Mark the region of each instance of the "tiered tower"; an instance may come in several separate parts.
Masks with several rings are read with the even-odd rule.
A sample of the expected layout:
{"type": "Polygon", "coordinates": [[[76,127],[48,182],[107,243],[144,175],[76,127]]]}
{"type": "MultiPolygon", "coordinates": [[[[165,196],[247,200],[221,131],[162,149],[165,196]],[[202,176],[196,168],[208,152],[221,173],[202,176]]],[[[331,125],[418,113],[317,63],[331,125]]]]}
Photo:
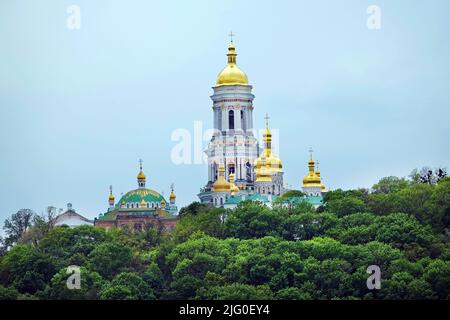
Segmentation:
{"type": "Polygon", "coordinates": [[[270,119],[267,114],[265,118],[266,122],[266,127],[263,134],[264,150],[261,154],[255,161],[255,170],[256,176],[255,187],[255,191],[261,194],[280,195],[284,193],[282,163],[281,159],[274,155],[272,149],[272,134],[269,128],[268,120],[270,119]]]}
{"type": "Polygon", "coordinates": [[[211,193],[213,189],[213,183],[219,178],[219,166],[223,164],[224,172],[224,180],[229,180],[230,174],[234,174],[236,186],[241,190],[246,191],[253,190],[255,178],[254,169],[254,162],[258,155],[258,144],[253,131],[253,99],[252,88],[245,73],[237,66],[235,46],[232,39],[228,48],[228,62],[226,66],[219,74],[213,88],[214,92],[211,98],[213,102],[213,120],[214,132],[206,151],[208,166],[208,182],[199,195],[202,202],[214,203],[211,193]]]}

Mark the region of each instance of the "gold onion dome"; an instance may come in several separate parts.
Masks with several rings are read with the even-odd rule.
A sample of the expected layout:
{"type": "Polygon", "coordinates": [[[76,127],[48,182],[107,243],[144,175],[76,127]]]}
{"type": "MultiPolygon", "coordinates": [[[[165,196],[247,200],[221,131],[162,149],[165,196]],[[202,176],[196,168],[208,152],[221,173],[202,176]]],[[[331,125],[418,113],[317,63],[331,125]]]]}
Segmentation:
{"type": "Polygon", "coordinates": [[[260,157],[257,158],[254,163],[255,167],[259,170],[264,165],[268,168],[271,173],[277,173],[282,171],[282,163],[281,159],[275,156],[272,152],[272,136],[271,132],[269,128],[268,121],[269,117],[266,114],[266,128],[264,132],[263,131],[264,148],[263,152],[260,157]]]}
{"type": "Polygon", "coordinates": [[[308,165],[309,169],[308,175],[305,176],[303,180],[303,185],[314,186],[321,186],[321,183],[320,172],[318,177],[318,174],[317,176],[314,170],[315,164],[314,160],[312,158],[308,161],[308,165]]]}
{"type": "Polygon", "coordinates": [[[231,193],[233,193],[234,194],[239,192],[239,188],[236,186],[234,182],[235,182],[235,175],[236,174],[232,173],[229,175],[230,189],[231,193]]]}
{"type": "Polygon", "coordinates": [[[231,188],[231,184],[227,181],[225,180],[224,175],[225,169],[223,164],[221,164],[218,169],[218,173],[219,173],[217,180],[214,182],[213,187],[214,192],[230,192],[231,188]]]}
{"type": "Polygon", "coordinates": [[[172,191],[169,197],[169,200],[174,201],[176,200],[176,196],[173,190],[172,191]]]}
{"type": "Polygon", "coordinates": [[[145,180],[146,178],[146,177],[143,171],[141,170],[143,169],[141,169],[137,176],[137,179],[140,180],[145,180]]]}
{"type": "Polygon", "coordinates": [[[272,175],[270,169],[268,169],[265,165],[260,168],[259,169],[256,174],[256,181],[259,182],[271,182],[272,180],[272,175]]]}
{"type": "Polygon", "coordinates": [[[231,42],[228,48],[228,63],[226,67],[220,72],[217,78],[216,83],[217,86],[228,85],[248,85],[248,79],[246,74],[237,66],[236,61],[236,56],[237,56],[233,42],[231,42]]]}
{"type": "Polygon", "coordinates": [[[147,205],[147,204],[143,198],[142,201],[140,203],[140,207],[146,207],[147,205]]]}
{"type": "Polygon", "coordinates": [[[108,199],[109,202],[114,202],[115,200],[115,198],[112,192],[112,185],[110,185],[110,193],[108,199]]]}

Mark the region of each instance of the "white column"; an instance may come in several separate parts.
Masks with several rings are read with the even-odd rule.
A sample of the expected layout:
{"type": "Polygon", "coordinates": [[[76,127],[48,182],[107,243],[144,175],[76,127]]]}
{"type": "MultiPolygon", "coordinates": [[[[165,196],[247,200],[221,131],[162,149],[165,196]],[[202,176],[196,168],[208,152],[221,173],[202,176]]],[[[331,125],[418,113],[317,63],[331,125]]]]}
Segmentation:
{"type": "Polygon", "coordinates": [[[214,119],[213,118],[214,127],[212,128],[216,129],[220,128],[217,126],[219,125],[218,122],[218,114],[219,110],[218,109],[214,109],[213,115],[214,119]]]}

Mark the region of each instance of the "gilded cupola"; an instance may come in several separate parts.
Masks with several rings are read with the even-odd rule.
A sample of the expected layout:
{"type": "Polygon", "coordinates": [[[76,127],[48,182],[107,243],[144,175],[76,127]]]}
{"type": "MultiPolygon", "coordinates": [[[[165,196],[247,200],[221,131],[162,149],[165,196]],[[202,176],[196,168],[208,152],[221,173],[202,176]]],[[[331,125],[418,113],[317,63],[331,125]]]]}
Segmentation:
{"type": "Polygon", "coordinates": [[[231,188],[231,184],[227,181],[225,179],[224,175],[225,169],[223,164],[220,164],[218,170],[218,177],[216,181],[214,182],[213,187],[214,192],[230,192],[231,188]]]}
{"type": "MultiPolygon", "coordinates": [[[[226,66],[219,74],[216,81],[216,86],[231,85],[248,85],[248,80],[247,75],[237,66],[236,59],[236,55],[237,57],[235,46],[233,42],[232,38],[230,44],[228,48],[228,52],[227,56],[228,58],[228,62],[226,66]]],[[[230,37],[234,36],[231,32],[230,37]]]]}
{"type": "Polygon", "coordinates": [[[309,161],[308,162],[308,173],[303,179],[303,186],[321,186],[321,184],[320,171],[318,176],[316,173],[315,170],[315,162],[312,157],[312,153],[311,151],[311,156],[309,161]]]}
{"type": "Polygon", "coordinates": [[[239,188],[236,186],[234,182],[235,182],[235,174],[233,173],[232,172],[229,176],[230,188],[231,194],[234,195],[239,192],[239,188]]]}

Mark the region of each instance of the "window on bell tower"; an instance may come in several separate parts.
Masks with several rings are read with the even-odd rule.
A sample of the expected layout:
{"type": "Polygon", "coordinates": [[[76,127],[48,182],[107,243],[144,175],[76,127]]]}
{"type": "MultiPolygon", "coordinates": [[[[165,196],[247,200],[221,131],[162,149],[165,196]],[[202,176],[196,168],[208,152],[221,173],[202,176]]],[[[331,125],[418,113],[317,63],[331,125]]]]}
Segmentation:
{"type": "Polygon", "coordinates": [[[235,111],[231,110],[229,112],[229,126],[228,126],[230,130],[234,130],[234,112],[235,111]]]}

